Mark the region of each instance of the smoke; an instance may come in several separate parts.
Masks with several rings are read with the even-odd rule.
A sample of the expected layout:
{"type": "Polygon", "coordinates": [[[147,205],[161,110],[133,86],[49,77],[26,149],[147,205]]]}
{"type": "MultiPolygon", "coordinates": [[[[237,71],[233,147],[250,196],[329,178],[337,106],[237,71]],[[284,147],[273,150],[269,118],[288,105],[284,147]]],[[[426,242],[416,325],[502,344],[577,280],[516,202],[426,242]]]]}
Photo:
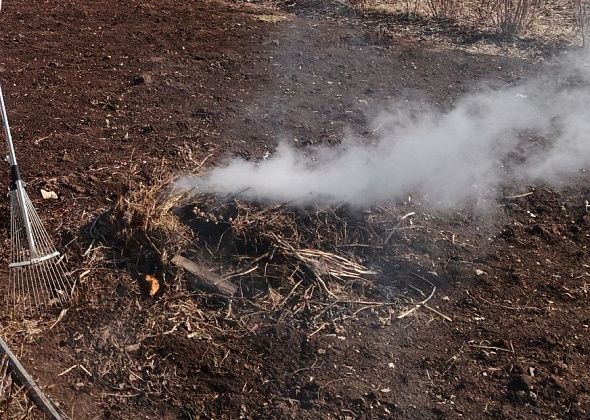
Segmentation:
{"type": "Polygon", "coordinates": [[[439,208],[459,206],[468,200],[494,198],[501,183],[517,181],[557,183],[569,179],[590,164],[590,53],[567,55],[546,68],[545,74],[525,82],[498,90],[484,89],[461,98],[451,109],[444,111],[412,101],[400,101],[375,117],[373,124],[374,135],[370,140],[348,136],[336,147],[321,147],[310,154],[281,142],[273,156],[258,162],[235,159],[203,176],[181,178],[177,186],[220,194],[240,193],[244,198],[273,202],[289,202],[297,205],[346,203],[362,207],[389,200],[418,195],[439,208]]]}

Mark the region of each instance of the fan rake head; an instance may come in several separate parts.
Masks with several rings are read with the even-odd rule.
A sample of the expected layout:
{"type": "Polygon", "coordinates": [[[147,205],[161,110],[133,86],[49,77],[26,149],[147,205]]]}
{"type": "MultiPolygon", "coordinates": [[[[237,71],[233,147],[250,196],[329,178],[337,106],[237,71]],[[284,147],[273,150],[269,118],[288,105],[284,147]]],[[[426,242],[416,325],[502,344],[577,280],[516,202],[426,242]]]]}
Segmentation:
{"type": "Polygon", "coordinates": [[[63,261],[63,257],[55,248],[28,196],[23,188],[10,190],[11,226],[11,257],[9,279],[8,300],[15,310],[28,312],[36,308],[59,305],[63,305],[69,302],[73,295],[75,285],[67,275],[63,261]]]}

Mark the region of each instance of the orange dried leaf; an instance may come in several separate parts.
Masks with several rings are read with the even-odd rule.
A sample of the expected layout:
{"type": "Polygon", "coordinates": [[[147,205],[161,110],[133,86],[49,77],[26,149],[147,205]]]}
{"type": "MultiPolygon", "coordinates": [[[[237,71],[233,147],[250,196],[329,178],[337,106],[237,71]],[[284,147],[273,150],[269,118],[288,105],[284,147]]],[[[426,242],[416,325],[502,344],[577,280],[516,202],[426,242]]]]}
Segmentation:
{"type": "Polygon", "coordinates": [[[145,276],[145,281],[149,289],[149,296],[153,296],[158,292],[160,288],[160,284],[157,278],[149,274],[145,276]]]}

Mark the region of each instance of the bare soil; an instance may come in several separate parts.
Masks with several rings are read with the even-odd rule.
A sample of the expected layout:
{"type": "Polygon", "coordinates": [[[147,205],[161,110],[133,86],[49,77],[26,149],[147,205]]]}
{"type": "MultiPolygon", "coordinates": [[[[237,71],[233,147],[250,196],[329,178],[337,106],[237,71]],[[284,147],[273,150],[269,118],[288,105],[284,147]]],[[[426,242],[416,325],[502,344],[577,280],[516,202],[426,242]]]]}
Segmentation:
{"type": "MultiPolygon", "coordinates": [[[[399,299],[400,304],[369,307],[317,329],[312,322],[288,323],[261,315],[257,327],[228,334],[223,324],[214,340],[192,335],[180,317],[166,333],[154,333],[154,312],[178,319],[177,297],[164,293],[153,300],[142,295],[124,263],[89,261],[89,227],[123,195],[153,181],[153,167],[179,168],[188,149],[193,160],[206,168],[232,155],[259,159],[281,139],[311,148],[316,143],[338,143],[349,129],[365,135],[374,110],[411,93],[448,108],[458,96],[481,85],[507,85],[538,71],[542,64],[526,55],[465,52],[466,37],[458,37],[456,48],[438,45],[436,35],[408,35],[400,18],[363,15],[342,2],[294,0],[273,7],[239,2],[162,0],[85,2],[80,0],[33,2],[14,0],[3,8],[0,70],[20,162],[30,195],[77,277],[89,269],[80,288],[87,293],[56,323],[59,310],[45,319],[23,323],[2,315],[3,334],[48,395],[72,418],[416,418],[588,418],[590,407],[589,213],[584,204],[590,197],[587,175],[580,175],[580,185],[551,189],[543,185],[507,187],[504,195],[533,194],[504,200],[484,215],[460,209],[449,215],[432,214],[417,203],[397,203],[395,218],[416,210],[412,227],[390,237],[390,270],[380,280],[381,300],[399,299]],[[400,314],[428,296],[434,284],[437,290],[428,304],[399,319],[400,314]],[[40,188],[57,191],[59,200],[40,200],[40,188]]],[[[0,235],[4,260],[8,261],[9,213],[6,201],[0,203],[0,235]]],[[[225,304],[205,299],[202,304],[227,312],[225,304]]],[[[30,411],[30,418],[41,418],[41,413],[30,411]]],[[[8,171],[0,187],[7,188],[8,171]]]]}

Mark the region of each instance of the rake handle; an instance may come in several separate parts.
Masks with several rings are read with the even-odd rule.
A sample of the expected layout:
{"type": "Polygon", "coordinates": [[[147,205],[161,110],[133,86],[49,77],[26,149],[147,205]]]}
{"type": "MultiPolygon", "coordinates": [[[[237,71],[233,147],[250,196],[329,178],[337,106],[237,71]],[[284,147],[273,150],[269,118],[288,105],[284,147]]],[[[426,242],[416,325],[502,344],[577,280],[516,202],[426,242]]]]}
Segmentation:
{"type": "MultiPolygon", "coordinates": [[[[9,123],[7,114],[6,109],[2,87],[0,86],[0,107],[2,122],[7,143],[8,147],[8,161],[11,167],[16,167],[16,174],[18,174],[18,167],[15,150],[13,142],[9,123]]],[[[20,180],[20,174],[19,177],[20,180]]]]}
{"type": "Polygon", "coordinates": [[[9,187],[12,191],[16,190],[28,244],[32,259],[37,257],[37,249],[25,200],[24,184],[21,177],[16,158],[16,155],[11,133],[2,90],[0,85],[0,111],[5,135],[8,147],[8,161],[11,167],[11,182],[9,187]]]}
{"type": "Polygon", "coordinates": [[[67,418],[59,413],[53,404],[41,390],[10,349],[5,341],[0,336],[0,353],[4,353],[8,358],[11,367],[20,384],[26,388],[29,392],[30,396],[50,420],[61,420],[67,418]]]}

